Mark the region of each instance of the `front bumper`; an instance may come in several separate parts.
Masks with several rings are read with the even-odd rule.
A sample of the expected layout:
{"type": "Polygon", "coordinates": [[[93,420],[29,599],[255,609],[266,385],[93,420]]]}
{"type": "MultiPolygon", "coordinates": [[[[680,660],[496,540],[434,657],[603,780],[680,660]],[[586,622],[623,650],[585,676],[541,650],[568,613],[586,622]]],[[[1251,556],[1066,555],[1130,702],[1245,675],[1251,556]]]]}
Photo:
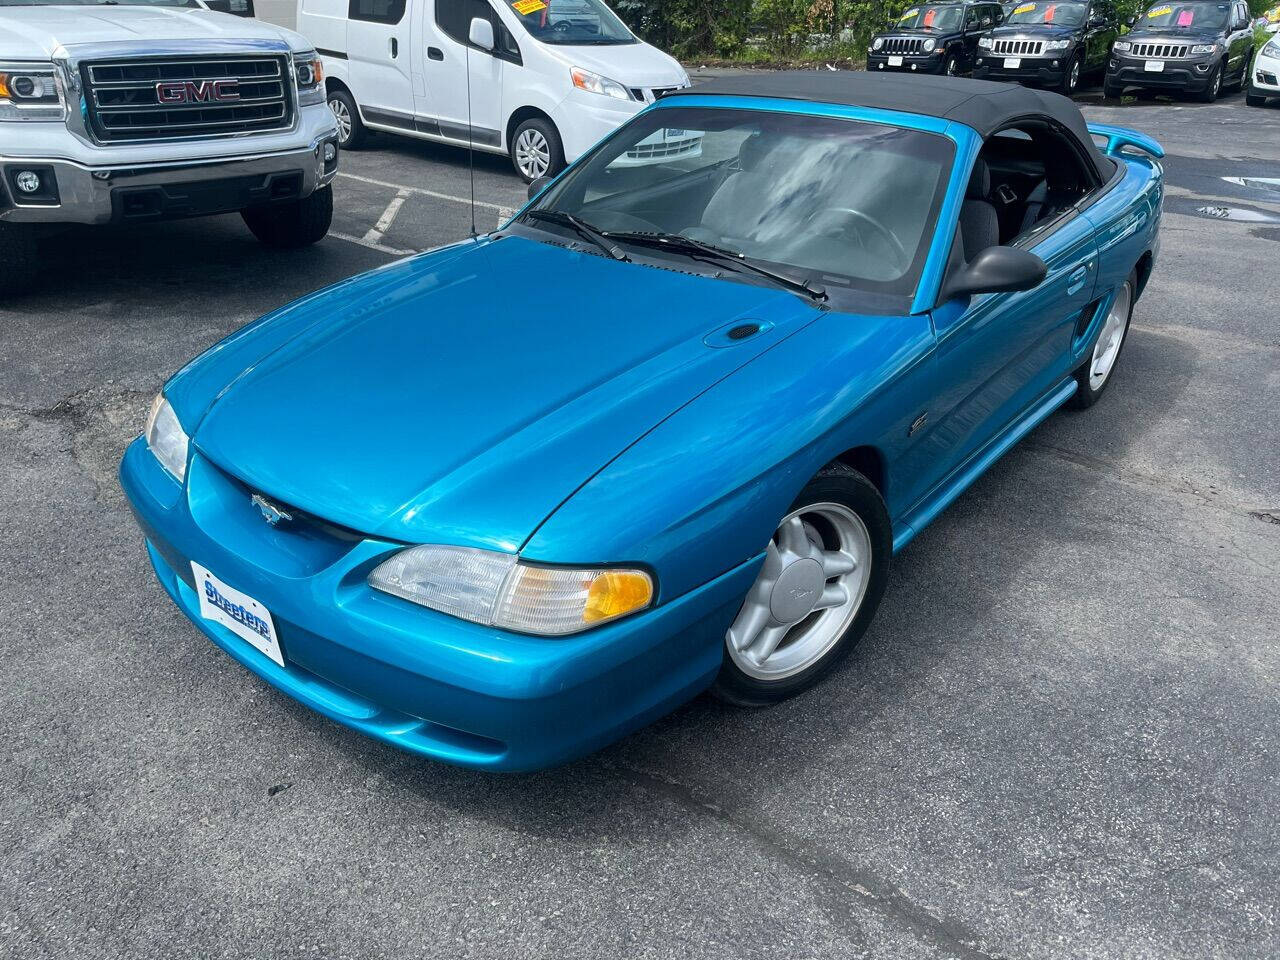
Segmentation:
{"type": "Polygon", "coordinates": [[[1194,93],[1204,92],[1208,87],[1215,67],[1220,62],[1212,56],[1195,59],[1165,60],[1163,69],[1157,72],[1146,71],[1146,58],[1137,58],[1113,53],[1110,57],[1106,73],[1106,83],[1112,86],[1170,90],[1194,93]]]}
{"type": "Polygon", "coordinates": [[[602,628],[566,638],[548,639],[511,634],[453,618],[372,590],[365,582],[370,570],[402,545],[352,535],[336,536],[310,529],[293,532],[268,526],[257,514],[244,487],[195,452],[182,488],[161,468],[140,437],[126,450],[120,480],[145,536],[150,557],[161,584],[186,616],[226,653],[283,692],[336,721],[404,749],[455,764],[501,771],[537,770],[585,754],[662,715],[710,685],[720,667],[724,635],[757,571],[758,559],[742,565],[690,593],[602,628]],[[283,668],[222,626],[201,618],[190,563],[193,559],[268,607],[272,614],[286,663],[283,668]]]}
{"type": "Polygon", "coordinates": [[[619,99],[575,89],[550,113],[561,138],[566,161],[571,163],[646,107],[646,103],[619,99]]]}
{"type": "Polygon", "coordinates": [[[1007,58],[1003,55],[993,55],[982,51],[973,71],[973,78],[1000,81],[1011,81],[1048,87],[1059,86],[1063,83],[1065,72],[1071,61],[1072,51],[1068,50],[1058,57],[1019,57],[1019,67],[1007,69],[1004,65],[1007,58]]]}
{"type": "Polygon", "coordinates": [[[1280,97],[1280,60],[1259,56],[1251,68],[1249,87],[1249,92],[1255,96],[1274,97],[1280,97]]]}
{"type": "Polygon", "coordinates": [[[929,54],[904,55],[892,55],[881,53],[868,53],[866,59],[866,71],[889,71],[937,74],[942,72],[945,61],[944,51],[939,50],[929,54]],[[890,62],[891,55],[901,61],[896,64],[890,62]]]}

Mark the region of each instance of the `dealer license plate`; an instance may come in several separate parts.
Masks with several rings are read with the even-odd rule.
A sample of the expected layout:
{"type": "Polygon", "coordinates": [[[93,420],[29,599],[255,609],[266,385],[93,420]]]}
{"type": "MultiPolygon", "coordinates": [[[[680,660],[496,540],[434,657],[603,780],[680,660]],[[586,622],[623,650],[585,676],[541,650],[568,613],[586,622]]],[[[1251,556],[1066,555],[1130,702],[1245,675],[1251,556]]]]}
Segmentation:
{"type": "Polygon", "coordinates": [[[1019,69],[1021,62],[1021,58],[1005,58],[1003,65],[1004,69],[1019,69]]]}
{"type": "Polygon", "coordinates": [[[1165,67],[1165,62],[1161,60],[1147,60],[1145,63],[1144,68],[1146,72],[1163,72],[1165,67]]]}
{"type": "Polygon", "coordinates": [[[892,55],[888,57],[888,64],[891,66],[901,66],[903,63],[903,57],[900,55],[892,55]]]}
{"type": "Polygon", "coordinates": [[[253,598],[225,584],[207,569],[193,561],[191,565],[199,598],[201,616],[227,628],[283,667],[284,661],[271,614],[267,608],[253,598]]]}

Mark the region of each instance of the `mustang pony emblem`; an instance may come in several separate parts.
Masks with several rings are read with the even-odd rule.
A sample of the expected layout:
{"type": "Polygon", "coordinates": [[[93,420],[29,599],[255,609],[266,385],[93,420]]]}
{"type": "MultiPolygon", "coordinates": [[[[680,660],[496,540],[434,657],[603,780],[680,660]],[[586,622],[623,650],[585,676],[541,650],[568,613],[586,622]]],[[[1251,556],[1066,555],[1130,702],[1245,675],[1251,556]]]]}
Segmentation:
{"type": "Polygon", "coordinates": [[[252,494],[251,503],[257,507],[263,518],[270,526],[274,527],[282,521],[289,522],[294,518],[291,514],[272,503],[260,494],[252,494]]]}
{"type": "Polygon", "coordinates": [[[238,101],[241,97],[237,89],[238,80],[211,80],[197,81],[187,80],[185,81],[165,81],[157,83],[155,88],[158,102],[162,104],[173,104],[238,101]]]}

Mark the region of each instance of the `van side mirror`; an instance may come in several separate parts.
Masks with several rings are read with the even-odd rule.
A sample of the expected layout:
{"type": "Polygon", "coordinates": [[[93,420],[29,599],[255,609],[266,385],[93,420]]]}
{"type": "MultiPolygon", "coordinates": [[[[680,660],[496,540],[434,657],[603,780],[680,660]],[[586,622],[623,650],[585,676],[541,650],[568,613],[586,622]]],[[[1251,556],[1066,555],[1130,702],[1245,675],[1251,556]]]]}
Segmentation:
{"type": "Polygon", "coordinates": [[[549,176],[543,176],[534,180],[529,184],[527,193],[528,199],[532,200],[550,184],[553,178],[549,176]]]}
{"type": "Polygon", "coordinates": [[[1023,291],[1033,289],[1043,281],[1047,274],[1047,266],[1041,258],[1024,250],[1006,246],[993,246],[981,251],[972,261],[954,272],[947,281],[941,299],[945,301],[958,296],[1002,292],[1023,291]]]}
{"type": "Polygon", "coordinates": [[[480,49],[492,52],[495,46],[494,32],[492,23],[487,19],[476,17],[471,20],[469,31],[469,40],[472,45],[480,49]]]}

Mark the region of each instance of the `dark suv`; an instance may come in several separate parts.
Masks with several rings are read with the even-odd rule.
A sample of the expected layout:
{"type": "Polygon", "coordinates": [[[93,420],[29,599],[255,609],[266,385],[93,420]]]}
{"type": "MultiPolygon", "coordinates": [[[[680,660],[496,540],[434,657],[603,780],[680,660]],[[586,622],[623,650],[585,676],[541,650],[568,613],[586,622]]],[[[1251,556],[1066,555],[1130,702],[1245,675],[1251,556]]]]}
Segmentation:
{"type": "Polygon", "coordinates": [[[1189,2],[1157,3],[1137,18],[1133,30],[1113,45],[1104,85],[1104,94],[1118,97],[1127,86],[1189,92],[1206,102],[1214,100],[1224,85],[1243,85],[1248,79],[1254,44],[1247,3],[1241,0],[1189,0],[1189,2]]]}
{"type": "Polygon", "coordinates": [[[1055,88],[1068,95],[1075,91],[1084,75],[1105,70],[1110,47],[1118,34],[1119,26],[1115,12],[1110,6],[1100,2],[1047,2],[1030,0],[1011,7],[1003,25],[979,40],[980,57],[974,72],[975,77],[997,80],[1012,80],[1055,88]]]}
{"type": "Polygon", "coordinates": [[[868,49],[867,71],[890,70],[952,75],[972,70],[976,57],[978,40],[982,34],[1001,22],[1002,14],[999,2],[964,2],[929,4],[909,7],[888,30],[875,34],[868,49]]]}

